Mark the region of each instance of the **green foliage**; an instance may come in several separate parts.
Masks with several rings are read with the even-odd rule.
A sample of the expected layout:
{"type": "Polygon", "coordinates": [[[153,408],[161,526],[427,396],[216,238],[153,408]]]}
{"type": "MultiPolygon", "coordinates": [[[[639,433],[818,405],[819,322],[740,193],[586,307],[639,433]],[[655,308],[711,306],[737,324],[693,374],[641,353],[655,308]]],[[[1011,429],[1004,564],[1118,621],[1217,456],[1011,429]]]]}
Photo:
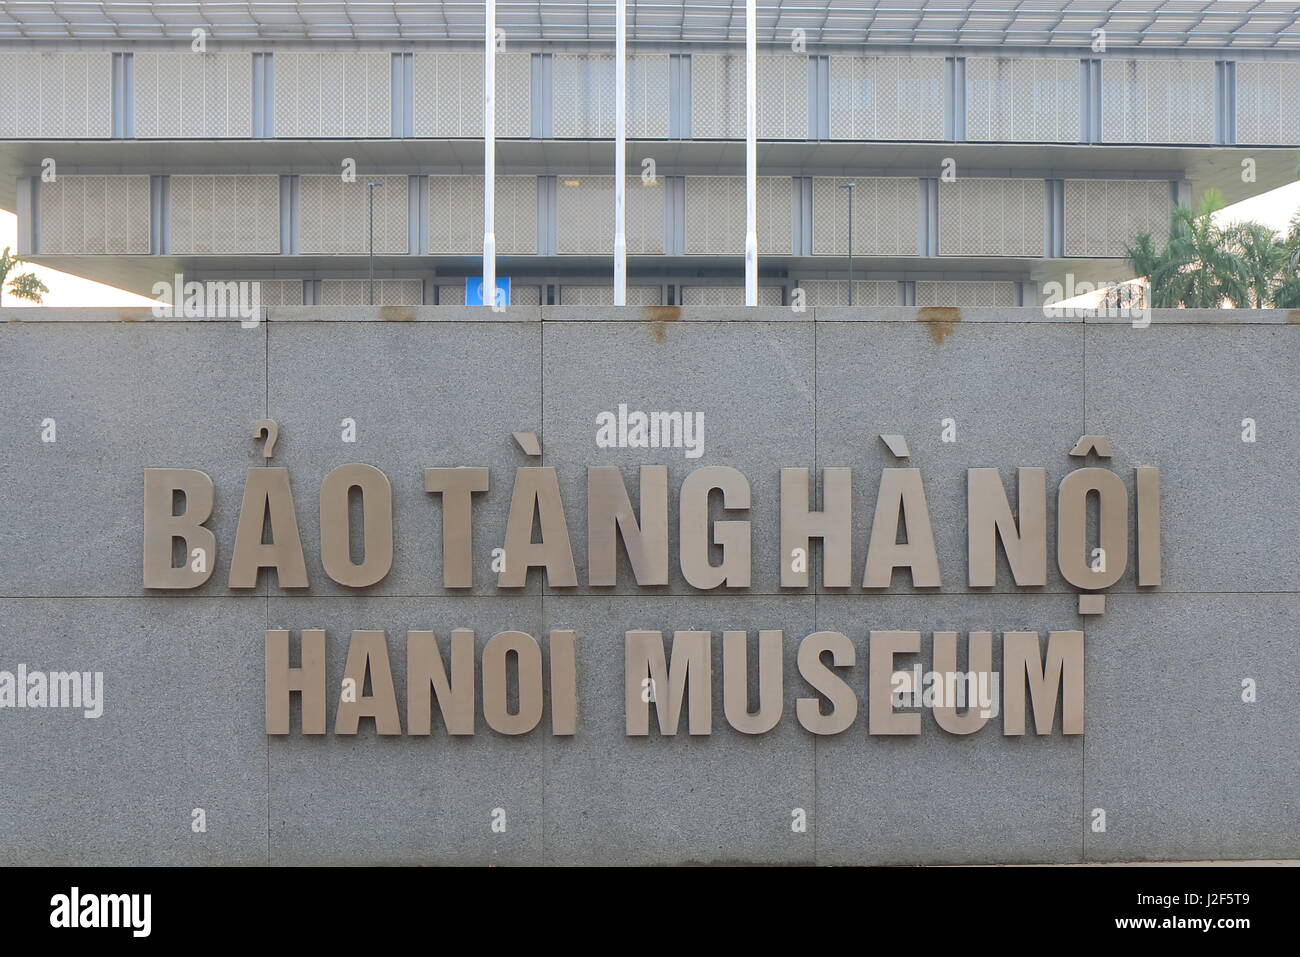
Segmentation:
{"type": "Polygon", "coordinates": [[[1225,205],[1221,193],[1211,188],[1196,207],[1176,206],[1172,212],[1168,240],[1161,248],[1148,233],[1139,234],[1125,248],[1125,256],[1137,274],[1146,278],[1151,287],[1151,305],[1156,308],[1220,308],[1226,306],[1263,308],[1271,304],[1291,308],[1290,303],[1300,302],[1300,274],[1296,271],[1300,256],[1300,214],[1293,220],[1286,238],[1259,222],[1243,222],[1221,226],[1214,221],[1214,214],[1225,205]]]}
{"type": "Polygon", "coordinates": [[[5,247],[0,256],[0,303],[3,303],[3,293],[6,287],[12,295],[18,298],[38,303],[42,302],[43,296],[49,292],[48,287],[34,274],[29,272],[19,273],[10,277],[10,273],[25,261],[15,254],[11,255],[10,247],[5,247]]]}

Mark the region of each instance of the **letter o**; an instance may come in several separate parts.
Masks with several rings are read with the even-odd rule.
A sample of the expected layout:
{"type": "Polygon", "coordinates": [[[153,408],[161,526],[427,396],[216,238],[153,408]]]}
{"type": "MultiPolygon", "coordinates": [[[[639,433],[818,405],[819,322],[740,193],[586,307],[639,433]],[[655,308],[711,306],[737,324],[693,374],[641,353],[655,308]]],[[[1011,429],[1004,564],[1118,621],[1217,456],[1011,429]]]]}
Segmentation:
{"type": "Polygon", "coordinates": [[[501,734],[514,735],[527,733],[535,728],[541,720],[543,705],[542,655],[537,641],[530,634],[518,631],[504,631],[493,636],[485,645],[482,655],[483,711],[485,720],[491,728],[501,734]],[[518,665],[518,713],[512,714],[508,711],[507,691],[508,655],[515,652],[518,665]]]}
{"type": "Polygon", "coordinates": [[[370,465],[355,463],[337,467],[327,474],[320,488],[320,540],[322,565],[331,579],[340,584],[351,587],[365,587],[379,582],[390,572],[393,556],[393,514],[391,485],[382,471],[370,465]],[[358,565],[352,562],[350,553],[351,531],[348,499],[352,487],[360,488],[362,498],[363,530],[363,562],[358,565]]]}
{"type": "Polygon", "coordinates": [[[1074,470],[1063,479],[1059,487],[1057,513],[1058,531],[1057,540],[1058,564],[1062,575],[1072,586],[1093,590],[1109,587],[1119,580],[1126,568],[1128,553],[1128,492],[1122,478],[1107,469],[1090,467],[1074,470]],[[1087,560],[1087,496],[1094,491],[1099,495],[1100,546],[1105,556],[1105,570],[1094,571],[1087,560]]]}

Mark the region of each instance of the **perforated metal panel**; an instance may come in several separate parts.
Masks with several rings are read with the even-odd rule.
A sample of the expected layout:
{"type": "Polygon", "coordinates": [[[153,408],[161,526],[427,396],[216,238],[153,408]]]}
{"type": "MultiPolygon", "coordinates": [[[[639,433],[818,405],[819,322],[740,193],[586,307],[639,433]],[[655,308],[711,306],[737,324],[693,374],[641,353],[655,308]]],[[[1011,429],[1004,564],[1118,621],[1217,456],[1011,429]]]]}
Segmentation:
{"type": "Polygon", "coordinates": [[[275,110],[273,134],[278,137],[388,137],[391,133],[391,59],[389,52],[308,52],[276,51],[273,62],[275,110]]]}
{"type": "Polygon", "coordinates": [[[463,283],[458,285],[446,284],[442,284],[437,287],[438,304],[443,305],[463,305],[465,301],[465,288],[463,283]]]}
{"type": "Polygon", "coordinates": [[[1159,60],[1129,60],[1107,59],[1102,61],[1102,139],[1106,142],[1214,144],[1216,138],[1215,121],[1215,68],[1212,60],[1163,59],[1159,60]]]}
{"type": "Polygon", "coordinates": [[[918,255],[920,183],[916,178],[888,177],[814,177],[813,182],[813,255],[845,255],[848,251],[848,222],[847,191],[839,188],[841,184],[854,182],[854,255],[918,255]]]}
{"type": "Polygon", "coordinates": [[[671,94],[670,85],[670,54],[629,54],[627,66],[627,136],[632,137],[665,138],[669,136],[671,94]]]}
{"type": "Polygon", "coordinates": [[[3,52],[0,56],[0,138],[105,138],[112,135],[112,109],[111,54],[94,52],[19,53],[3,52]]]}
{"type": "MultiPolygon", "coordinates": [[[[743,255],[746,229],[745,177],[729,176],[690,176],[685,179],[685,221],[686,253],[708,255],[743,255]]],[[[758,177],[756,185],[757,229],[760,255],[790,255],[792,251],[792,179],[788,177],[758,177]]]]}
{"type": "MultiPolygon", "coordinates": [[[[691,95],[692,135],[697,138],[743,138],[745,134],[745,59],[743,55],[703,53],[691,56],[691,95]]],[[[757,137],[767,139],[805,139],[808,135],[808,56],[760,53],[756,61],[757,137]]]]}
{"type": "MultiPolygon", "coordinates": [[[[557,231],[557,253],[564,254],[612,255],[614,222],[613,176],[568,176],[560,175],[558,179],[556,199],[557,231]]],[[[663,254],[665,227],[664,179],[646,185],[638,175],[626,177],[626,230],[627,252],[633,255],[663,254]]]]}
{"type": "MultiPolygon", "coordinates": [[[[605,306],[614,305],[614,286],[576,285],[567,285],[560,288],[560,302],[564,305],[591,306],[605,306]]],[[[626,305],[631,306],[654,306],[662,304],[662,288],[658,286],[639,286],[629,285],[626,290],[626,305]]]]}
{"type": "Polygon", "coordinates": [[[921,306],[939,306],[973,308],[991,308],[1018,305],[1017,284],[1012,281],[916,281],[916,305],[921,306]]]}
{"type": "MultiPolygon", "coordinates": [[[[483,94],[484,54],[480,52],[415,52],[414,57],[414,135],[421,137],[481,137],[483,133],[483,94]]],[[[496,106],[495,111],[496,135],[501,138],[530,136],[531,84],[530,54],[525,52],[497,52],[495,59],[496,106]]]]}
{"type": "Polygon", "coordinates": [[[944,137],[945,86],[943,57],[853,56],[834,56],[829,57],[829,88],[830,134],[832,139],[916,140],[940,140],[944,137]]]}
{"type": "MultiPolygon", "coordinates": [[[[365,305],[369,303],[369,281],[364,278],[354,279],[321,279],[321,305],[332,306],[365,305]]],[[[421,305],[423,301],[423,281],[418,279],[374,279],[374,305],[421,305]]]]}
{"type": "MultiPolygon", "coordinates": [[[[682,288],[682,304],[689,306],[745,306],[745,291],[743,286],[688,286],[682,288]]],[[[782,306],[783,293],[780,286],[759,286],[758,306],[782,306]]]]}
{"type": "Polygon", "coordinates": [[[694,138],[743,138],[745,134],[745,77],[744,58],[725,54],[698,53],[691,55],[691,131],[694,138]]]}
{"type": "Polygon", "coordinates": [[[1159,244],[1167,240],[1172,203],[1170,184],[1164,181],[1134,180],[1066,180],[1064,184],[1064,227],[1066,256],[1124,256],[1124,245],[1140,233],[1148,231],[1159,244]]]}
{"type": "MultiPolygon", "coordinates": [[[[484,206],[484,177],[472,175],[443,176],[431,175],[428,179],[428,251],[432,254],[482,254],[484,206]]],[[[498,254],[534,254],[537,250],[537,180],[535,176],[497,176],[494,230],[498,254]]]]}
{"type": "Polygon", "coordinates": [[[303,305],[303,279],[260,279],[250,280],[218,279],[212,281],[217,283],[248,282],[255,283],[257,290],[258,304],[263,307],[278,306],[292,306],[303,305]]]}
{"type": "MultiPolygon", "coordinates": [[[[553,60],[552,115],[553,132],[556,137],[591,138],[611,138],[615,132],[616,65],[614,56],[598,54],[555,54],[553,60]]],[[[627,134],[636,137],[665,137],[669,135],[670,103],[669,54],[630,54],[627,60],[627,134]]]]}
{"type": "Polygon", "coordinates": [[[553,58],[552,116],[553,132],[556,137],[595,138],[607,138],[613,136],[615,107],[615,65],[613,55],[556,54],[553,58]]]}
{"type": "Polygon", "coordinates": [[[299,279],[277,280],[262,280],[254,280],[257,284],[260,304],[264,306],[290,306],[303,304],[303,280],[299,279]]]}
{"type": "Polygon", "coordinates": [[[273,254],[280,253],[279,177],[274,175],[170,176],[170,232],[171,252],[177,254],[216,254],[239,253],[273,254]]]}
{"type": "Polygon", "coordinates": [[[39,189],[40,253],[45,254],[146,254],[150,252],[150,177],[146,175],[60,175],[55,182],[41,183],[39,189]]]}
{"type": "Polygon", "coordinates": [[[809,98],[808,84],[809,62],[807,55],[759,55],[756,65],[757,136],[766,139],[804,139],[808,138],[809,98]]]}
{"type": "Polygon", "coordinates": [[[134,54],[134,132],[140,138],[203,138],[248,137],[252,136],[252,53],[212,53],[139,51],[134,54]]]}
{"type": "Polygon", "coordinates": [[[1042,257],[1044,250],[1044,236],[1046,185],[1042,179],[1006,179],[960,177],[954,182],[939,182],[939,254],[944,255],[1042,257]]]}
{"type": "Polygon", "coordinates": [[[1293,61],[1265,62],[1241,60],[1236,63],[1236,142],[1248,145],[1300,145],[1300,63],[1293,61]]]}
{"type": "Polygon", "coordinates": [[[408,253],[408,177],[398,175],[359,177],[356,182],[344,183],[339,175],[304,175],[299,178],[299,223],[300,251],[304,254],[365,254],[368,248],[368,213],[367,180],[374,180],[384,184],[375,190],[374,247],[376,253],[403,254],[408,253]]]}
{"type": "MultiPolygon", "coordinates": [[[[863,280],[853,280],[853,306],[858,307],[891,307],[900,305],[899,283],[895,281],[863,280]]],[[[848,280],[840,280],[800,280],[799,285],[807,294],[806,306],[848,306],[848,280]]]]}
{"type": "Polygon", "coordinates": [[[1082,77],[1079,59],[1061,59],[971,57],[966,60],[967,111],[966,116],[967,140],[1043,142],[1077,142],[1081,136],[1082,77]]]}

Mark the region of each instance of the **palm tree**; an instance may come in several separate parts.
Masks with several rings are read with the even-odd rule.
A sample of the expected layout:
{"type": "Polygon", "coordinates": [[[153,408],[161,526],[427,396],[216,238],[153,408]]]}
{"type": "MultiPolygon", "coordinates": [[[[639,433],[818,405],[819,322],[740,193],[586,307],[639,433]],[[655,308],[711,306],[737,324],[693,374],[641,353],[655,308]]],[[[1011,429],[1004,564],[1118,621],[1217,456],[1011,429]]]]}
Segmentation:
{"type": "Polygon", "coordinates": [[[1282,279],[1273,292],[1273,302],[1276,307],[1292,309],[1300,308],[1300,212],[1292,218],[1289,231],[1283,242],[1286,258],[1283,266],[1282,279]]]}
{"type": "MultiPolygon", "coordinates": [[[[1264,224],[1256,222],[1242,222],[1231,228],[1229,234],[1238,255],[1246,268],[1246,277],[1254,308],[1263,308],[1270,300],[1279,275],[1289,258],[1288,251],[1274,230],[1264,224]]],[[[1252,304],[1248,298],[1245,304],[1252,304]]]]}
{"type": "Polygon", "coordinates": [[[48,293],[49,289],[34,273],[26,272],[17,274],[10,278],[10,272],[25,261],[17,255],[11,255],[9,247],[5,247],[0,256],[0,305],[3,300],[3,292],[6,286],[15,298],[40,303],[44,294],[48,293]]]}
{"type": "Polygon", "coordinates": [[[1252,270],[1236,239],[1235,228],[1219,227],[1212,215],[1224,206],[1220,191],[1209,189],[1195,210],[1179,205],[1172,210],[1168,240],[1163,248],[1158,248],[1149,233],[1138,234],[1125,248],[1125,255],[1137,274],[1146,278],[1151,288],[1151,305],[1156,308],[1220,308],[1226,299],[1234,304],[1250,302],[1252,270]]]}
{"type": "Polygon", "coordinates": [[[1151,308],[1177,308],[1180,304],[1175,286],[1170,280],[1182,265],[1167,254],[1168,248],[1157,248],[1149,232],[1136,235],[1132,243],[1125,246],[1126,256],[1137,275],[1145,278],[1150,286],[1151,308]]]}

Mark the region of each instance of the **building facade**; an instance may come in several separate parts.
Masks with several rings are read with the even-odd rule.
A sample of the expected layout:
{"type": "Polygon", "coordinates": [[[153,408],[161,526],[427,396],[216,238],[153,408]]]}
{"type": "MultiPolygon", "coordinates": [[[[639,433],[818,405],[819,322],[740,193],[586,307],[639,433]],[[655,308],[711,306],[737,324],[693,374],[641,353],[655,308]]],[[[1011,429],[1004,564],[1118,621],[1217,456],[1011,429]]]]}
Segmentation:
{"type": "MultiPolygon", "coordinates": [[[[1162,236],[1173,204],[1193,202],[1210,186],[1237,200],[1293,180],[1300,141],[1300,42],[1294,18],[1259,15],[1141,22],[1056,3],[1061,19],[1047,29],[971,3],[963,25],[927,31],[924,9],[896,30],[880,11],[844,11],[836,18],[760,7],[757,101],[760,304],[787,305],[800,287],[808,305],[845,305],[851,264],[856,305],[1035,305],[1047,280],[1124,280],[1123,244],[1142,230],[1162,236]]],[[[83,20],[52,2],[7,9],[0,20],[0,85],[11,92],[0,105],[0,203],[19,212],[21,252],[36,261],[149,294],[158,280],[259,280],[263,305],[367,303],[371,267],[376,304],[462,304],[468,278],[483,274],[483,8],[378,15],[352,3],[346,22],[276,19],[245,3],[236,23],[183,3],[173,15],[124,13],[114,4],[83,20]]],[[[627,76],[627,304],[741,305],[745,224],[745,63],[741,3],[724,24],[682,11],[670,25],[631,6],[627,76]]],[[[514,304],[612,303],[614,79],[612,4],[556,5],[586,10],[584,26],[501,5],[496,59],[496,230],[499,275],[510,276],[514,304]]]]}

